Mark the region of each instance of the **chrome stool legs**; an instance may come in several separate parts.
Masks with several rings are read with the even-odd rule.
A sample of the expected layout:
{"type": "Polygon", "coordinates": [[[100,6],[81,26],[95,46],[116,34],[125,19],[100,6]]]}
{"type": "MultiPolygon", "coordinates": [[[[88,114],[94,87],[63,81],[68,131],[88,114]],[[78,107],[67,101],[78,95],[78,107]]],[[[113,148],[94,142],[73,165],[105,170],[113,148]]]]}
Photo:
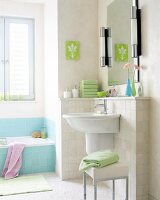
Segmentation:
{"type": "Polygon", "coordinates": [[[93,183],[94,189],[94,200],[97,200],[97,183],[94,179],[93,183]]]}
{"type": "Polygon", "coordinates": [[[128,190],[129,182],[128,177],[126,177],[126,200],[129,200],[129,188],[128,190]]]}
{"type": "MultiPolygon", "coordinates": [[[[84,171],[83,176],[83,180],[84,194],[84,200],[87,200],[86,195],[86,174],[84,171]]],[[[129,200],[128,184],[129,184],[128,177],[122,177],[122,179],[126,179],[126,200],[129,200]]],[[[97,181],[95,180],[93,180],[94,192],[94,200],[97,200],[97,181]]],[[[116,178],[111,179],[109,179],[113,181],[112,197],[113,200],[115,200],[115,180],[120,179],[120,178],[115,179],[116,178]]]]}
{"type": "Polygon", "coordinates": [[[112,195],[112,199],[115,200],[115,180],[113,178],[113,182],[112,195]]]}
{"type": "Polygon", "coordinates": [[[84,200],[86,200],[86,173],[84,171],[83,176],[83,181],[84,193],[84,200]]]}

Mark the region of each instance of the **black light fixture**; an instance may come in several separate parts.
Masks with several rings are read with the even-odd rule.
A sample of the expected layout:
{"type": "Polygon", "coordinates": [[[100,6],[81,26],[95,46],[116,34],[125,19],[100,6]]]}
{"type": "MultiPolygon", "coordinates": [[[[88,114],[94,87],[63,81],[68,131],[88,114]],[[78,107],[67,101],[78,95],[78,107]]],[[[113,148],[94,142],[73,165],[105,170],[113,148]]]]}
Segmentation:
{"type": "Polygon", "coordinates": [[[105,27],[100,27],[100,49],[101,47],[100,56],[100,66],[103,67],[107,66],[110,67],[112,66],[112,41],[111,32],[111,28],[105,29],[105,27]]]}
{"type": "Polygon", "coordinates": [[[131,40],[132,54],[132,58],[139,58],[139,57],[141,54],[141,10],[139,9],[138,0],[135,0],[134,4],[136,4],[131,7],[131,40]]]}

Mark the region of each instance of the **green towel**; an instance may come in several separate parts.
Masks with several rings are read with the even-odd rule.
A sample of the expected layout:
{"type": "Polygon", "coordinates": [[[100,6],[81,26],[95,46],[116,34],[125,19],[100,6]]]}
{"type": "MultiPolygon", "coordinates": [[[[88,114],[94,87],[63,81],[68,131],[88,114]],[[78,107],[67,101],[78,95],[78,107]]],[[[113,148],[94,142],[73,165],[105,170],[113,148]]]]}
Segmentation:
{"type": "Polygon", "coordinates": [[[114,163],[118,162],[119,158],[118,154],[114,152],[107,150],[103,150],[105,151],[100,151],[92,153],[87,156],[83,158],[80,164],[79,169],[82,173],[83,172],[88,169],[93,167],[97,168],[101,168],[114,163]]]}
{"type": "Polygon", "coordinates": [[[96,88],[80,88],[80,93],[81,91],[84,92],[93,92],[97,93],[98,91],[98,89],[96,88]]]}
{"type": "Polygon", "coordinates": [[[85,84],[87,85],[80,84],[80,89],[98,89],[98,85],[97,84],[93,85],[95,84],[85,84]]]}
{"type": "Polygon", "coordinates": [[[97,84],[98,84],[98,81],[96,80],[82,80],[81,79],[80,84],[92,84],[90,85],[94,84],[92,85],[97,84]]]}

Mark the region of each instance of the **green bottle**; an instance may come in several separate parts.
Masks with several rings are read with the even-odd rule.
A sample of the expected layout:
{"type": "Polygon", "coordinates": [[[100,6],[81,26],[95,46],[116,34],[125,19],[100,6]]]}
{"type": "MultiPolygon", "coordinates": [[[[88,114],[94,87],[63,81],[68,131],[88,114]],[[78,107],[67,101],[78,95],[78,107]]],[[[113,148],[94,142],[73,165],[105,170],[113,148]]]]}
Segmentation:
{"type": "Polygon", "coordinates": [[[45,139],[46,137],[47,139],[47,134],[46,127],[42,127],[41,130],[41,138],[45,139]]]}
{"type": "Polygon", "coordinates": [[[134,80],[132,80],[132,96],[136,96],[136,91],[135,84],[134,80]]]}

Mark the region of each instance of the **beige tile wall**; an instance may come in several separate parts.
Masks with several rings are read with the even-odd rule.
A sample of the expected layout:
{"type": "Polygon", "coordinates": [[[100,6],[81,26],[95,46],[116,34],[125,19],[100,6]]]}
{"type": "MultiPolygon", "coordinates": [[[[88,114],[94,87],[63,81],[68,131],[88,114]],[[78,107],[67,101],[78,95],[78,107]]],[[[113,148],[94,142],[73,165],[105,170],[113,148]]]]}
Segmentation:
{"type": "MultiPolygon", "coordinates": [[[[120,159],[123,162],[128,163],[129,167],[129,174],[130,196],[130,200],[136,200],[136,149],[136,101],[134,100],[128,99],[130,100],[120,99],[114,100],[110,99],[112,100],[108,100],[108,107],[111,111],[113,107],[113,113],[119,113],[121,114],[120,123],[120,133],[114,135],[114,149],[119,153],[120,159]]],[[[123,181],[118,181],[116,188],[117,188],[117,192],[123,197],[125,196],[125,189],[124,191],[125,186],[125,182],[123,181]]]]}
{"type": "MultiPolygon", "coordinates": [[[[114,148],[118,152],[120,156],[120,160],[129,163],[130,190],[130,200],[148,200],[148,150],[149,116],[149,100],[146,98],[143,99],[139,98],[119,98],[115,99],[109,98],[107,101],[108,112],[119,113],[121,114],[120,125],[120,133],[114,135],[114,148]]],[[[67,124],[62,117],[61,126],[61,146],[62,166],[61,175],[62,179],[66,179],[79,177],[81,175],[78,171],[79,164],[82,158],[85,154],[85,139],[83,134],[76,132],[67,124]]],[[[95,104],[100,103],[99,100],[95,101],[91,99],[72,99],[68,100],[64,100],[60,101],[61,107],[61,115],[65,113],[74,112],[88,112],[94,110],[95,104]]],[[[125,193],[124,188],[124,181],[118,181],[116,189],[119,194],[123,197],[125,193]]],[[[103,108],[98,108],[101,110],[103,108]]]]}
{"type": "Polygon", "coordinates": [[[153,197],[153,196],[149,195],[149,199],[147,200],[159,200],[153,197]]]}
{"type": "Polygon", "coordinates": [[[160,61],[159,51],[160,35],[160,30],[159,26],[160,18],[160,0],[140,0],[139,3],[142,10],[142,16],[141,20],[142,28],[142,54],[140,63],[143,68],[140,73],[141,79],[143,85],[143,89],[144,95],[151,96],[150,111],[150,138],[149,145],[150,149],[149,160],[149,194],[154,197],[154,199],[160,200],[160,92],[159,94],[160,83],[159,79],[160,69],[159,65],[160,61]]]}
{"type": "MultiPolygon", "coordinates": [[[[114,113],[121,113],[120,126],[120,134],[115,134],[114,139],[114,146],[115,150],[119,152],[120,157],[121,161],[130,163],[129,164],[130,190],[130,200],[139,200],[148,199],[148,153],[149,147],[148,149],[149,129],[149,99],[135,99],[131,99],[123,100],[125,99],[117,100],[108,100],[108,106],[110,111],[112,108],[114,113]]],[[[117,191],[121,194],[124,187],[124,183],[118,184],[118,188],[117,191]]]]}
{"type": "MultiPolygon", "coordinates": [[[[84,134],[80,133],[79,132],[72,129],[63,118],[62,116],[61,119],[61,126],[60,141],[59,145],[61,149],[61,159],[62,165],[60,172],[60,176],[63,180],[66,179],[76,178],[81,176],[81,175],[78,169],[81,159],[86,155],[85,148],[85,139],[84,134]]],[[[92,111],[94,107],[93,105],[94,101],[91,99],[83,99],[77,98],[79,99],[64,99],[60,101],[61,107],[61,116],[66,113],[83,112],[88,112],[92,111]]]]}
{"type": "Polygon", "coordinates": [[[145,100],[147,101],[138,100],[137,102],[136,100],[136,106],[137,110],[136,115],[136,166],[137,186],[137,200],[145,199],[146,200],[148,199],[148,195],[149,177],[148,175],[149,171],[149,159],[148,161],[149,153],[149,101],[145,100]]]}

